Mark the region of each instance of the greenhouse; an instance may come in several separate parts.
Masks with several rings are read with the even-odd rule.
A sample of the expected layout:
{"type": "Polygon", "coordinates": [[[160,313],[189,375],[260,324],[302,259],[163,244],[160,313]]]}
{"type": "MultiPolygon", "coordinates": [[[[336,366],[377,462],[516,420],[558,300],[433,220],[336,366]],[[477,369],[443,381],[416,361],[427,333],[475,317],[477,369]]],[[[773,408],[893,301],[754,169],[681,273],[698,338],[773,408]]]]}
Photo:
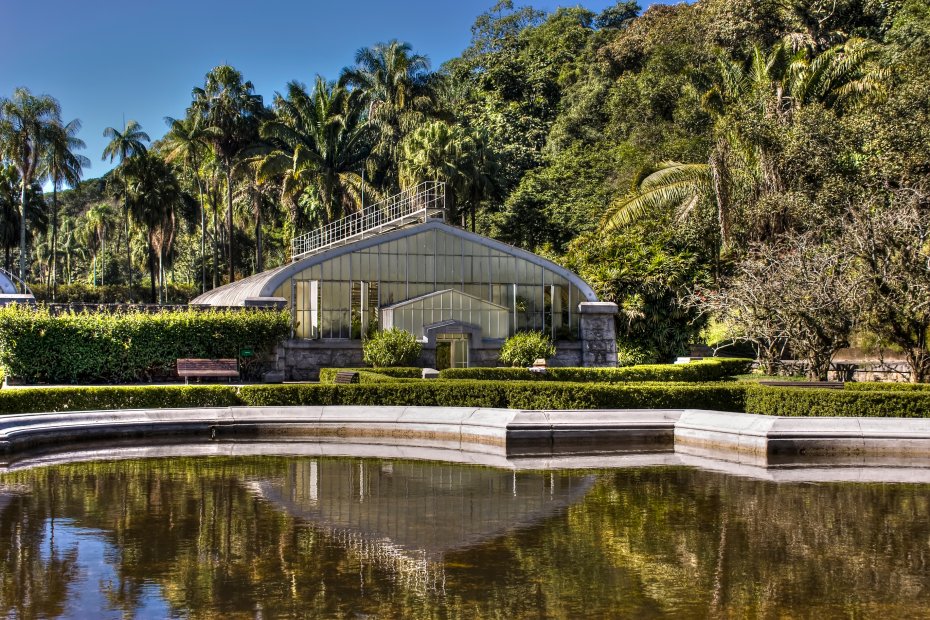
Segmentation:
{"type": "Polygon", "coordinates": [[[517,248],[447,224],[438,217],[426,217],[388,231],[361,236],[356,240],[304,252],[294,262],[207,292],[194,300],[192,304],[220,306],[287,306],[293,318],[291,349],[316,350],[312,361],[295,361],[292,365],[353,365],[361,360],[361,343],[374,329],[396,327],[409,331],[424,344],[424,365],[436,365],[435,348],[440,348],[440,358],[455,366],[493,364],[504,340],[518,331],[537,330],[548,334],[555,341],[564,341],[565,364],[581,365],[582,305],[600,306],[592,289],[576,275],[551,261],[517,248]]]}

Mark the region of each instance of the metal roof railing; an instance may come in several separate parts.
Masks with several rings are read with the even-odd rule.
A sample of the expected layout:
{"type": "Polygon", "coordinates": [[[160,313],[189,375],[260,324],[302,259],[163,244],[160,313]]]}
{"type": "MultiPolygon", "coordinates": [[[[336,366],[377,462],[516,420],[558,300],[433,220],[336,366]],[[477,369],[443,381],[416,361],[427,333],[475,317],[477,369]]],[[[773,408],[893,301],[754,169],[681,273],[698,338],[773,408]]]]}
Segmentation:
{"type": "Polygon", "coordinates": [[[445,183],[437,181],[427,181],[367,207],[360,211],[330,223],[322,227],[294,238],[292,242],[292,261],[332,248],[399,228],[422,222],[433,217],[443,217],[445,212],[445,183]]]}

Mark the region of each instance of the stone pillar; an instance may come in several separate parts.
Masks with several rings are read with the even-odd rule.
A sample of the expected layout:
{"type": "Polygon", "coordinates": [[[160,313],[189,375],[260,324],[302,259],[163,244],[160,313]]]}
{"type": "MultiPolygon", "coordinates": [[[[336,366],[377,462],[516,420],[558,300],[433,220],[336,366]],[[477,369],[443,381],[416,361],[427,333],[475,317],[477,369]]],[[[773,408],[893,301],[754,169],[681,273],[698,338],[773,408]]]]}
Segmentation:
{"type": "Polygon", "coordinates": [[[582,366],[587,367],[617,367],[616,327],[615,318],[619,307],[611,302],[581,302],[578,307],[580,318],[580,331],[582,343],[582,366]]]}

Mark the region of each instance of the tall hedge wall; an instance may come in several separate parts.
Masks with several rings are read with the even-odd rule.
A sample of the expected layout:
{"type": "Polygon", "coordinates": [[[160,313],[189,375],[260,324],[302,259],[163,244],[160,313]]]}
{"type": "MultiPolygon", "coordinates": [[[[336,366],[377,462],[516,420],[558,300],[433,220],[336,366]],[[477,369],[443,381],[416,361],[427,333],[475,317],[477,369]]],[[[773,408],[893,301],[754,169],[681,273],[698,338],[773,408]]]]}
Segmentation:
{"type": "Polygon", "coordinates": [[[174,377],[177,358],[237,358],[241,347],[252,347],[258,355],[270,353],[276,344],[288,335],[291,317],[284,311],[219,311],[175,310],[156,313],[133,312],[67,313],[54,316],[42,307],[35,309],[15,305],[0,308],[0,366],[7,375],[28,383],[58,383],[63,384],[140,382],[174,377]]]}

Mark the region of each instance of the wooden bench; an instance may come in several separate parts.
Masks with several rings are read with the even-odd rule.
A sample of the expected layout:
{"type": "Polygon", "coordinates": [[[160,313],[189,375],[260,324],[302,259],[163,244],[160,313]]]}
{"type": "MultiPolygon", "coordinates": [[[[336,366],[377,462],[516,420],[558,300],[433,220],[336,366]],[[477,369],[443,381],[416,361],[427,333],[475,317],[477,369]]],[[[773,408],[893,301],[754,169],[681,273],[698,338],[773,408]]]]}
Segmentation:
{"type": "Polygon", "coordinates": [[[342,372],[337,372],[334,383],[339,384],[356,384],[360,383],[360,377],[358,372],[340,371],[342,372]]]}
{"type": "Polygon", "coordinates": [[[179,377],[184,377],[186,385],[191,377],[212,378],[227,378],[227,380],[239,377],[238,363],[236,359],[177,359],[177,370],[179,377]]]}
{"type": "Polygon", "coordinates": [[[809,388],[843,389],[844,385],[843,382],[827,381],[790,381],[764,380],[759,382],[762,385],[774,387],[786,387],[809,388]]]}

